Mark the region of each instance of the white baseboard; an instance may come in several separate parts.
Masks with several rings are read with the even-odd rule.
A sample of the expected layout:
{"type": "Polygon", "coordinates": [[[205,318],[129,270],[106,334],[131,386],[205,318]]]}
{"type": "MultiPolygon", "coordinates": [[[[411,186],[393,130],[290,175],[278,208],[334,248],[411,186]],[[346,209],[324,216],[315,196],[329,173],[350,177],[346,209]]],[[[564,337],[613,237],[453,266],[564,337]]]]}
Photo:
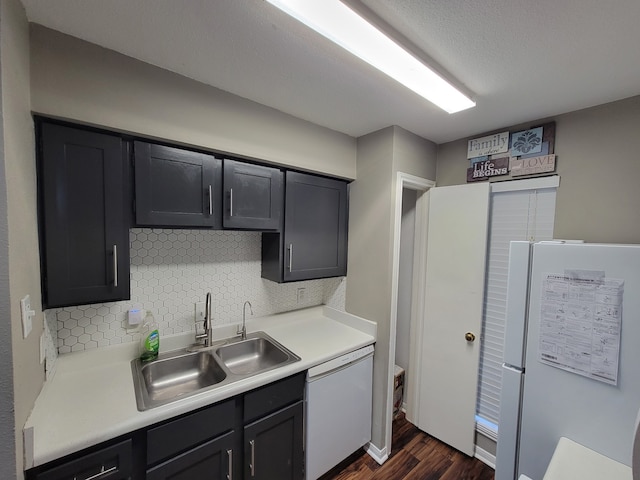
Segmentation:
{"type": "Polygon", "coordinates": [[[496,456],[476,445],[475,450],[475,458],[476,458],[492,468],[495,469],[496,456]]]}
{"type": "Polygon", "coordinates": [[[363,447],[366,451],[377,463],[381,465],[388,459],[388,455],[386,447],[381,450],[374,445],[370,442],[363,447]]]}

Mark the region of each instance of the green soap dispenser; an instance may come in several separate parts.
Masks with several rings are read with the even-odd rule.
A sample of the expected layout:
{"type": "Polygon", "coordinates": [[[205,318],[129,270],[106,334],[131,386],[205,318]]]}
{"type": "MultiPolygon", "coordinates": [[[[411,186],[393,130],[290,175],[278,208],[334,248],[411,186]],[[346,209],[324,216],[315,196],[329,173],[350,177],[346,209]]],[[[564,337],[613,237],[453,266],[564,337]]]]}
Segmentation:
{"type": "Polygon", "coordinates": [[[158,356],[160,340],[159,334],[158,325],[150,311],[147,311],[141,330],[140,361],[145,362],[155,360],[158,356]]]}

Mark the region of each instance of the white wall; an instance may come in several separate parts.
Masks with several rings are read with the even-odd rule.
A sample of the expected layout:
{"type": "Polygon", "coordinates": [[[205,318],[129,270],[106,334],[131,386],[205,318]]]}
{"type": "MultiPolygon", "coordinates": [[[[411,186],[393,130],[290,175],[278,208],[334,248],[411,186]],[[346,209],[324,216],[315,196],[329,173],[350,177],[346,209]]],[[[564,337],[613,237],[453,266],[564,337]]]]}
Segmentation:
{"type": "Polygon", "coordinates": [[[263,160],[300,169],[351,179],[355,178],[356,142],[354,138],[296,118],[276,110],[81,40],[37,25],[31,25],[32,108],[35,112],[176,142],[263,160]]]}
{"type": "MultiPolygon", "coordinates": [[[[29,30],[26,15],[21,3],[17,0],[3,0],[1,6],[0,44],[2,71],[2,104],[4,151],[4,181],[6,185],[8,240],[8,258],[9,274],[10,279],[8,304],[11,322],[11,337],[2,336],[2,342],[11,340],[13,367],[13,405],[15,417],[15,435],[11,442],[3,442],[3,450],[15,455],[14,472],[1,478],[22,478],[22,427],[43,384],[44,370],[39,361],[39,338],[43,328],[43,317],[41,309],[37,224],[35,158],[35,146],[30,108],[29,30]],[[20,315],[20,300],[28,293],[31,297],[31,304],[36,313],[33,323],[33,330],[27,339],[22,338],[20,315]]],[[[8,316],[2,316],[5,322],[8,316]]]]}

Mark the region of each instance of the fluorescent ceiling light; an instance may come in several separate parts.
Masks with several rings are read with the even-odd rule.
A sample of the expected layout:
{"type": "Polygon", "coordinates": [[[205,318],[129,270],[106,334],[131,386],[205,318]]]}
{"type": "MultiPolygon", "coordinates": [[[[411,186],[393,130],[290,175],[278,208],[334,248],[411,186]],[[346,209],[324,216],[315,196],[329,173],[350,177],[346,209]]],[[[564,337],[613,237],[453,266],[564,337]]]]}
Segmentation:
{"type": "Polygon", "coordinates": [[[435,72],[349,8],[339,0],[267,0],[267,1],[363,60],[449,113],[453,113],[476,106],[475,102],[451,85],[435,72]]]}

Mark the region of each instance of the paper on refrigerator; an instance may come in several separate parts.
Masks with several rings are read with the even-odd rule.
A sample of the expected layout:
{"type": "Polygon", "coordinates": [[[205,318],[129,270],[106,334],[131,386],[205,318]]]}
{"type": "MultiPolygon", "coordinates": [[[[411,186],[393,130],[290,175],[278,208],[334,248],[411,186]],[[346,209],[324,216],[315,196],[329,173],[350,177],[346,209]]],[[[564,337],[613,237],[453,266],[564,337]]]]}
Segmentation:
{"type": "Polygon", "coordinates": [[[608,278],[603,271],[568,270],[561,274],[544,274],[542,279],[541,302],[541,315],[538,356],[540,362],[597,380],[617,386],[624,280],[608,278]]]}

